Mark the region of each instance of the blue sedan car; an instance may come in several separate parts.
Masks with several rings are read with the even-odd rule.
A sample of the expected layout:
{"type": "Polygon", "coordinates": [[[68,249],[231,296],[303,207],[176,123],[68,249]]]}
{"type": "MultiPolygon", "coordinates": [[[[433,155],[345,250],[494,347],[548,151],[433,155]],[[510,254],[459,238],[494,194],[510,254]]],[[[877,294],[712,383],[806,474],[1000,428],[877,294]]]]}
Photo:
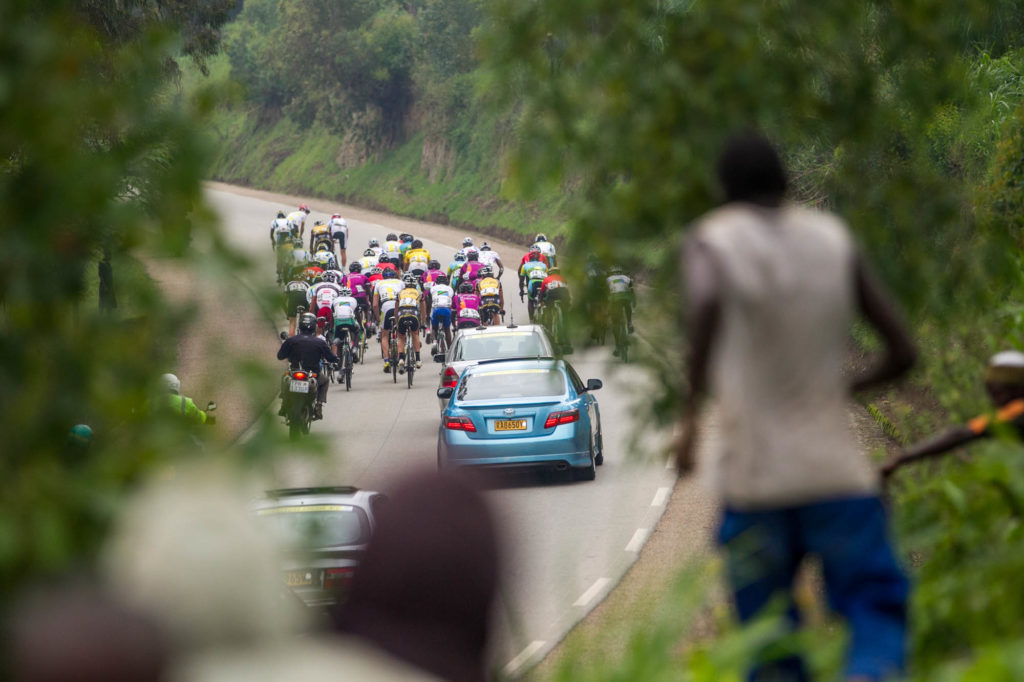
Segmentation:
{"type": "Polygon", "coordinates": [[[599,379],[589,379],[585,384],[566,361],[548,358],[485,361],[465,370],[455,387],[439,387],[437,395],[448,403],[441,415],[438,439],[438,467],[442,470],[464,467],[504,468],[535,468],[562,471],[571,470],[579,480],[594,480],[597,467],[603,463],[603,447],[598,403],[592,393],[603,385],[599,379]]]}

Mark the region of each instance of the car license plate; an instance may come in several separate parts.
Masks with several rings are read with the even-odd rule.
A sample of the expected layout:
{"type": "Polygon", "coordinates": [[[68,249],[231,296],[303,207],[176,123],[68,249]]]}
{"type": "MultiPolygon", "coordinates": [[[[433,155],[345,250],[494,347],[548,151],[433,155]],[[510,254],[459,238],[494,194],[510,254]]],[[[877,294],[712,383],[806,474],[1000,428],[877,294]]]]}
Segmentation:
{"type": "Polygon", "coordinates": [[[285,571],[285,584],[290,587],[307,586],[313,584],[313,574],[311,571],[295,570],[293,571],[285,571]]]}
{"type": "Polygon", "coordinates": [[[526,429],[526,419],[511,419],[509,420],[496,420],[494,425],[495,431],[517,431],[526,429]]]}
{"type": "Polygon", "coordinates": [[[291,392],[300,393],[309,393],[309,383],[305,381],[295,380],[291,380],[290,389],[291,392]]]}

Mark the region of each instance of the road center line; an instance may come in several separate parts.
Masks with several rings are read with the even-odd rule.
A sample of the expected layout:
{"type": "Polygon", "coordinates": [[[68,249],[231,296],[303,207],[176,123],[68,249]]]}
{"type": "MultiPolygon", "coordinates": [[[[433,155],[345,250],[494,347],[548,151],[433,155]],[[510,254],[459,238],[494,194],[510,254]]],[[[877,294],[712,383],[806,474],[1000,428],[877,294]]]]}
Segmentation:
{"type": "Polygon", "coordinates": [[[511,677],[541,649],[546,645],[546,641],[538,641],[534,640],[527,647],[510,661],[508,662],[503,671],[505,676],[511,677]]]}
{"type": "Polygon", "coordinates": [[[638,552],[643,546],[650,534],[649,529],[641,528],[636,530],[636,531],[625,548],[625,551],[630,552],[638,552]]]}
{"type": "Polygon", "coordinates": [[[611,578],[600,578],[578,598],[574,604],[576,606],[586,607],[607,585],[611,583],[611,578]]]}
{"type": "Polygon", "coordinates": [[[654,507],[663,506],[665,505],[672,489],[668,487],[660,487],[656,492],[650,506],[654,507]]]}

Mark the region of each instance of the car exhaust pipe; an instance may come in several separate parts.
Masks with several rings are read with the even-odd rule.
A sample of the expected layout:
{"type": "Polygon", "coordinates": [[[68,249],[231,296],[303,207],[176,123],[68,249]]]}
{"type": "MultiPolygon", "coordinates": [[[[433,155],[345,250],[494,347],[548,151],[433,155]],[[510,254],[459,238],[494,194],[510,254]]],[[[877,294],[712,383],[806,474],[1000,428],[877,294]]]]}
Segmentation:
{"type": "Polygon", "coordinates": [[[567,463],[565,462],[558,462],[555,466],[555,470],[559,472],[563,472],[567,470],[569,468],[567,463]]]}

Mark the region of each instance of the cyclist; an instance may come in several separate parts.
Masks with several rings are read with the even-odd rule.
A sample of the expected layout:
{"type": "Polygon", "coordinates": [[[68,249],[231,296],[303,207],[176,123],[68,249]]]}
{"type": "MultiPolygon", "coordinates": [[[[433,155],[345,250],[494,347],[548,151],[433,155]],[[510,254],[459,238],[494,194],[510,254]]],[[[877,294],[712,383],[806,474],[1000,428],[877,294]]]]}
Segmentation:
{"type": "Polygon", "coordinates": [[[439,261],[435,260],[430,261],[428,265],[428,269],[424,272],[421,279],[426,306],[427,317],[429,320],[432,303],[431,290],[438,276],[445,274],[441,267],[439,261]]]}
{"type": "Polygon", "coordinates": [[[479,260],[486,265],[497,266],[498,269],[496,277],[500,279],[504,272],[504,267],[499,255],[487,242],[483,242],[480,247],[479,260]]]}
{"type": "Polygon", "coordinates": [[[467,261],[460,270],[458,281],[461,282],[471,282],[475,287],[480,271],[485,265],[479,261],[479,251],[474,250],[466,253],[467,261]]]}
{"type": "Polygon", "coordinates": [[[476,284],[476,290],[480,297],[480,309],[482,322],[486,325],[499,324],[501,315],[504,311],[504,297],[502,288],[499,280],[495,278],[491,266],[485,265],[478,272],[479,278],[476,284]]]}
{"type": "Polygon", "coordinates": [[[531,251],[528,260],[521,266],[519,274],[519,288],[520,298],[524,297],[524,293],[528,293],[528,312],[530,320],[534,320],[534,314],[536,295],[542,282],[547,277],[547,266],[541,259],[540,251],[531,251]]]}
{"type": "Polygon", "coordinates": [[[367,282],[366,283],[367,293],[372,299],[372,293],[377,282],[383,279],[383,270],[375,265],[375,266],[364,272],[367,282]]]}
{"type": "Polygon", "coordinates": [[[372,268],[377,266],[379,262],[379,254],[371,248],[367,248],[363,253],[363,255],[357,262],[361,265],[362,271],[367,271],[372,268]]]}
{"type": "Polygon", "coordinates": [[[310,310],[316,314],[319,318],[325,318],[325,330],[333,330],[332,320],[333,318],[333,302],[340,294],[341,288],[338,284],[324,280],[312,285],[307,292],[307,299],[310,304],[310,310]]]}
{"type": "Polygon", "coordinates": [[[398,240],[398,237],[393,233],[389,233],[386,237],[381,256],[386,257],[386,260],[394,265],[396,269],[400,267],[401,263],[401,244],[398,240]]]}
{"type": "Polygon", "coordinates": [[[354,262],[348,266],[349,268],[349,274],[345,277],[341,283],[342,287],[350,289],[352,295],[357,302],[357,308],[363,311],[363,321],[366,322],[369,318],[369,303],[367,295],[368,288],[368,283],[366,278],[362,273],[362,265],[358,262],[354,262]]]}
{"type": "Polygon", "coordinates": [[[316,250],[315,246],[319,240],[326,238],[327,242],[331,245],[333,252],[333,242],[331,236],[331,228],[321,220],[317,220],[311,229],[309,241],[311,252],[316,250]]]}
{"type": "Polygon", "coordinates": [[[291,253],[291,265],[305,267],[308,263],[310,256],[309,252],[304,249],[301,241],[297,239],[293,239],[293,247],[291,253]]]}
{"type": "Polygon", "coordinates": [[[322,268],[324,271],[337,269],[336,259],[333,253],[329,251],[321,250],[313,253],[311,257],[311,264],[315,264],[322,268]]]}
{"type": "Polygon", "coordinates": [[[417,239],[411,242],[411,246],[405,253],[403,259],[404,271],[416,274],[418,279],[422,280],[422,275],[428,270],[431,259],[429,251],[425,249],[422,241],[417,239]]]}
{"type": "Polygon", "coordinates": [[[632,322],[632,312],[636,305],[636,299],[632,279],[626,275],[620,266],[612,266],[609,271],[609,275],[606,279],[608,288],[609,310],[610,314],[614,315],[615,311],[621,309],[625,316],[628,332],[633,334],[634,330],[632,322]]]}
{"type": "Polygon", "coordinates": [[[286,240],[290,242],[291,235],[291,231],[288,225],[288,222],[283,211],[278,211],[276,219],[271,223],[270,230],[270,238],[272,243],[272,247],[276,248],[286,240]]]}
{"type": "Polygon", "coordinates": [[[449,284],[447,275],[440,273],[435,278],[430,292],[431,304],[431,312],[430,316],[433,338],[437,340],[439,331],[442,325],[449,346],[451,342],[452,307],[455,296],[455,292],[449,284]]]}
{"type": "Polygon", "coordinates": [[[386,252],[380,255],[377,266],[381,268],[382,271],[389,269],[393,271],[398,275],[399,271],[398,263],[391,259],[388,253],[386,252]]]}
{"type": "Polygon", "coordinates": [[[324,271],[318,264],[312,263],[302,269],[302,277],[311,285],[321,282],[324,271]]]}
{"type": "Polygon", "coordinates": [[[341,217],[339,213],[333,213],[328,224],[332,238],[337,244],[342,267],[347,267],[347,255],[346,251],[348,238],[348,227],[347,220],[341,217]]]}
{"type": "Polygon", "coordinates": [[[291,336],[282,343],[277,354],[278,360],[287,360],[291,366],[298,366],[316,377],[318,388],[314,415],[314,419],[322,419],[322,404],[326,402],[328,387],[328,379],[322,368],[323,362],[335,363],[340,362],[325,341],[314,334],[317,324],[316,316],[310,313],[303,313],[298,326],[299,334],[291,336]]]}
{"type": "Polygon", "coordinates": [[[297,210],[287,215],[286,219],[292,231],[293,235],[304,240],[304,230],[306,218],[310,213],[309,207],[305,204],[301,204],[297,210]]]}
{"type": "Polygon", "coordinates": [[[480,296],[475,292],[473,284],[469,282],[462,282],[459,286],[459,293],[453,298],[453,306],[456,317],[456,325],[458,329],[479,327],[481,323],[480,306],[480,296]]]}
{"type": "Polygon", "coordinates": [[[403,233],[399,235],[400,247],[400,253],[404,260],[405,255],[412,247],[412,243],[414,239],[413,235],[407,233],[403,233]]]}
{"type": "Polygon", "coordinates": [[[347,341],[353,353],[357,353],[357,346],[359,335],[359,323],[357,317],[359,306],[359,302],[354,296],[353,290],[343,285],[333,303],[334,335],[336,354],[341,357],[341,344],[347,341]]]}
{"type": "Polygon", "coordinates": [[[531,254],[535,253],[539,254],[541,262],[550,267],[550,263],[545,255],[541,251],[540,247],[534,243],[529,249],[526,254],[522,257],[520,264],[520,270],[531,258],[531,254]]]}
{"type": "Polygon", "coordinates": [[[465,237],[462,243],[462,251],[466,254],[467,258],[471,252],[479,252],[478,248],[474,246],[473,239],[469,237],[465,237]]]}
{"type": "MultiPolygon", "coordinates": [[[[279,284],[285,280],[292,263],[292,253],[295,247],[289,227],[283,218],[279,218],[271,225],[271,237],[272,245],[275,251],[277,279],[279,284]]],[[[279,212],[278,216],[283,216],[283,212],[279,212]]]]}
{"type": "Polygon", "coordinates": [[[424,314],[424,308],[423,297],[418,285],[418,277],[412,273],[406,273],[403,278],[404,288],[399,292],[396,316],[396,327],[399,363],[399,373],[405,374],[405,364],[400,359],[404,357],[405,349],[405,334],[411,331],[416,360],[415,365],[417,369],[421,368],[419,328],[424,314]]]}
{"type": "Polygon", "coordinates": [[[556,248],[553,243],[549,242],[543,233],[538,233],[535,237],[534,245],[538,246],[542,254],[546,256],[549,267],[555,265],[556,261],[556,248]]]}
{"type": "Polygon", "coordinates": [[[388,352],[391,331],[394,327],[395,317],[395,308],[398,295],[404,287],[402,281],[398,279],[398,273],[391,269],[382,270],[382,279],[375,283],[374,292],[373,308],[376,316],[380,321],[382,356],[385,360],[384,367],[385,374],[391,371],[390,358],[388,352]]]}
{"type": "Polygon", "coordinates": [[[563,312],[567,311],[571,301],[571,297],[568,283],[560,273],[560,269],[556,266],[552,266],[548,271],[547,277],[541,282],[538,294],[538,299],[541,305],[540,319],[545,326],[551,328],[551,319],[553,306],[558,302],[563,303],[563,312]]]}
{"type": "Polygon", "coordinates": [[[461,251],[455,253],[453,260],[448,266],[447,273],[450,283],[455,288],[458,278],[458,274],[466,261],[466,254],[461,251]]]}
{"type": "Polygon", "coordinates": [[[383,250],[378,239],[372,237],[368,242],[368,248],[372,250],[375,257],[378,257],[383,250]]]}

